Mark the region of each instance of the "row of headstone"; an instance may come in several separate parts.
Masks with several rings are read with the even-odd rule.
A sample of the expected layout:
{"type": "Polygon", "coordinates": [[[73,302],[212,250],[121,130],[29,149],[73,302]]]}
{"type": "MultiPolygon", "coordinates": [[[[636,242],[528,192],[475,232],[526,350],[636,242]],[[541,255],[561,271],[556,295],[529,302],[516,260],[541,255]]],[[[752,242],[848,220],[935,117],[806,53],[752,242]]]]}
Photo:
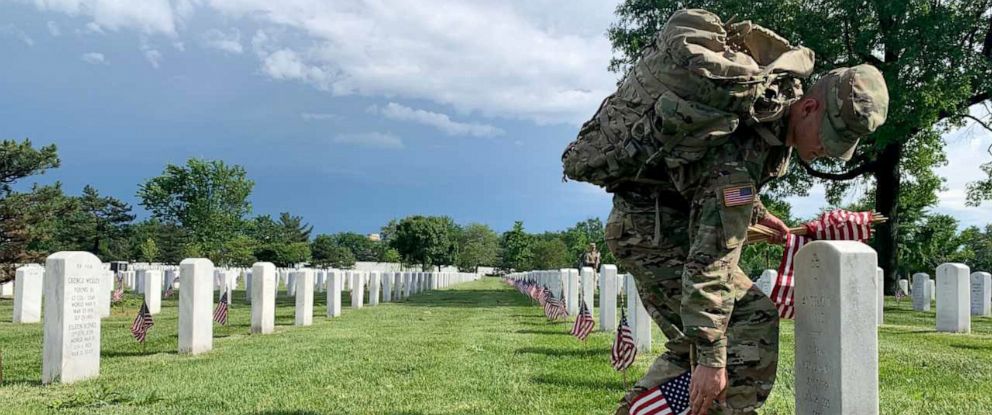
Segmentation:
{"type": "MultiPolygon", "coordinates": [[[[549,288],[555,297],[564,299],[569,316],[576,316],[580,306],[580,298],[584,301],[591,314],[599,316],[598,331],[611,332],[617,330],[617,297],[622,294],[621,288],[627,288],[628,307],[638,308],[640,299],[636,296],[630,297],[630,288],[633,284],[627,285],[625,279],[618,277],[616,265],[602,264],[598,273],[593,268],[585,267],[581,269],[538,270],[508,274],[506,277],[512,280],[527,280],[549,288]],[[594,296],[598,285],[599,307],[595,307],[594,296]]],[[[648,336],[642,339],[640,345],[646,345],[650,349],[650,326],[652,322],[645,320],[648,336]]],[[[628,321],[633,332],[636,319],[632,314],[628,314],[628,321]]]]}
{"type": "MultiPolygon", "coordinates": [[[[956,323],[952,324],[945,320],[941,324],[941,314],[946,319],[951,315],[965,312],[971,315],[986,317],[992,315],[992,275],[987,272],[971,272],[965,264],[948,263],[937,267],[937,281],[931,280],[929,275],[925,273],[918,273],[913,275],[912,288],[911,292],[914,311],[929,311],[931,307],[931,300],[935,299],[937,303],[938,323],[939,331],[957,331],[971,324],[956,323]]],[[[899,288],[905,290],[909,284],[907,280],[899,280],[899,288]]]]}
{"type": "MultiPolygon", "coordinates": [[[[48,257],[44,266],[27,266],[17,269],[15,320],[27,322],[43,317],[43,345],[42,382],[48,384],[55,382],[70,383],[98,376],[100,369],[100,334],[105,294],[108,311],[114,275],[96,256],[87,252],[59,252],[48,257]],[[44,290],[43,296],[34,294],[39,286],[44,290]],[[42,315],[39,303],[44,298],[42,315]]],[[[178,350],[180,354],[196,355],[210,351],[213,345],[213,291],[230,292],[237,280],[226,269],[218,275],[212,261],[202,258],[190,258],[181,262],[171,282],[179,282],[179,300],[178,350]],[[216,275],[222,276],[218,285],[216,275]]],[[[478,279],[480,275],[467,273],[381,273],[372,271],[369,275],[369,305],[376,305],[381,294],[399,287],[386,301],[406,298],[412,293],[478,279]]],[[[261,262],[254,265],[250,270],[239,270],[251,288],[251,333],[271,334],[274,330],[277,269],[273,264],[261,262]]],[[[352,279],[353,308],[362,307],[365,281],[361,272],[328,271],[323,277],[328,297],[328,318],[341,314],[340,295],[344,280],[352,279]]],[[[296,326],[312,325],[315,269],[298,269],[290,273],[296,289],[296,326]]],[[[140,284],[151,313],[159,312],[165,269],[149,268],[119,272],[126,273],[135,272],[134,284],[140,284]]]]}

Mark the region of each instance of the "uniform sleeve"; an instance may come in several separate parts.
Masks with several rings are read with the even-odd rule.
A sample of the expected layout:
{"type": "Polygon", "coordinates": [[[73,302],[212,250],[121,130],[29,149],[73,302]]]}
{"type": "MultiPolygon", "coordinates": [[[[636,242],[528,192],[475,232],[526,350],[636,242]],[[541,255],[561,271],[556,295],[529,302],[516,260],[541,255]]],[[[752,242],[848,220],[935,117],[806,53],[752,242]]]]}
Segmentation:
{"type": "Polygon", "coordinates": [[[723,166],[708,178],[693,197],[691,208],[691,245],[684,269],[682,284],[683,292],[681,310],[684,333],[695,343],[697,354],[697,363],[709,367],[725,367],[727,340],[725,332],[733,310],[735,294],[731,285],[732,275],[737,266],[752,214],[755,208],[756,190],[752,180],[744,168],[727,170],[727,166],[723,166]]]}

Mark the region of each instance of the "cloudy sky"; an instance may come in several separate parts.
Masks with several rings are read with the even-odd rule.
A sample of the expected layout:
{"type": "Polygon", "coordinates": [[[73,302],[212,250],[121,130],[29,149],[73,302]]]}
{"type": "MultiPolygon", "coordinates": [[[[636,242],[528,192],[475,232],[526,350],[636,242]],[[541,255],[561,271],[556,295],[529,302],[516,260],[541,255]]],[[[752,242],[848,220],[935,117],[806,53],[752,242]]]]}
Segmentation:
{"type": "MultiPolygon", "coordinates": [[[[136,3],[111,0],[0,0],[0,101],[0,138],[30,138],[37,144],[57,143],[64,165],[42,177],[41,182],[61,181],[69,193],[77,194],[86,183],[132,203],[137,185],[161,172],[166,163],[181,163],[191,157],[220,159],[245,166],[256,185],[252,200],[256,214],[288,211],[305,216],[319,232],[373,232],[391,218],[414,214],[446,214],[461,223],[482,222],[504,231],[519,219],[532,231],[561,229],[587,217],[608,215],[610,197],[593,186],[561,181],[560,152],[615,84],[616,75],[605,70],[612,52],[604,33],[613,18],[614,0],[529,1],[279,0],[144,0],[136,3]]],[[[940,209],[970,223],[986,223],[980,209],[963,207],[964,183],[981,175],[977,165],[990,157],[982,151],[992,140],[986,133],[973,128],[949,136],[951,166],[940,171],[950,179],[940,209]]],[[[823,203],[821,192],[796,203],[798,214],[813,214],[823,203]]]]}

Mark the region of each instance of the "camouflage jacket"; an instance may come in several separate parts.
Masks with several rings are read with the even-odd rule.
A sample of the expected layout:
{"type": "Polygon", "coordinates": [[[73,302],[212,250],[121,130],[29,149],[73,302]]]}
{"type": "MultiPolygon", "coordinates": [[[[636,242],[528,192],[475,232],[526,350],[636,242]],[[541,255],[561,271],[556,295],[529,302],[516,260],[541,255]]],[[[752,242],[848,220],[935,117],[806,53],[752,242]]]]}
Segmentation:
{"type": "Polygon", "coordinates": [[[691,221],[687,224],[691,242],[683,271],[681,313],[684,332],[696,346],[698,363],[712,367],[723,367],[726,363],[726,331],[735,301],[741,298],[751,285],[750,280],[738,270],[738,263],[749,225],[755,223],[767,214],[758,195],[761,188],[770,181],[784,175],[788,168],[792,148],[783,144],[784,120],[763,125],[772,134],[760,134],[750,128],[740,128],[726,144],[711,149],[700,161],[655,173],[656,184],[629,184],[615,190],[615,207],[636,214],[654,215],[656,204],[666,205],[672,202],[656,195],[676,191],[688,202],[691,221]]]}

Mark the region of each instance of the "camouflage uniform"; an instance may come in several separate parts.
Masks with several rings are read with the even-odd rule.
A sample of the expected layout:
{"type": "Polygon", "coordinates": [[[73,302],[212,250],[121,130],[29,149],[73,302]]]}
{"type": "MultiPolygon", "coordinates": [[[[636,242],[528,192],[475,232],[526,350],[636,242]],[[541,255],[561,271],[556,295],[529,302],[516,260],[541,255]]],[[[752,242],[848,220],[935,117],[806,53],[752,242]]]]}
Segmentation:
{"type": "MultiPolygon", "coordinates": [[[[690,345],[696,344],[696,363],[714,367],[726,367],[728,372],[727,413],[751,413],[767,399],[775,380],[778,348],[778,314],[773,304],[737,266],[747,227],[766,213],[756,194],[761,185],[785,173],[791,150],[780,141],[760,136],[743,126],[728,143],[713,149],[702,161],[660,173],[652,185],[628,184],[614,190],[614,207],[606,226],[606,242],[620,263],[634,275],[643,304],[668,339],[666,350],[625,399],[629,399],[646,389],[656,386],[690,369],[690,345]],[[746,203],[725,201],[724,190],[750,187],[752,197],[746,203]]],[[[781,130],[781,122],[772,129],[781,130]]]]}

